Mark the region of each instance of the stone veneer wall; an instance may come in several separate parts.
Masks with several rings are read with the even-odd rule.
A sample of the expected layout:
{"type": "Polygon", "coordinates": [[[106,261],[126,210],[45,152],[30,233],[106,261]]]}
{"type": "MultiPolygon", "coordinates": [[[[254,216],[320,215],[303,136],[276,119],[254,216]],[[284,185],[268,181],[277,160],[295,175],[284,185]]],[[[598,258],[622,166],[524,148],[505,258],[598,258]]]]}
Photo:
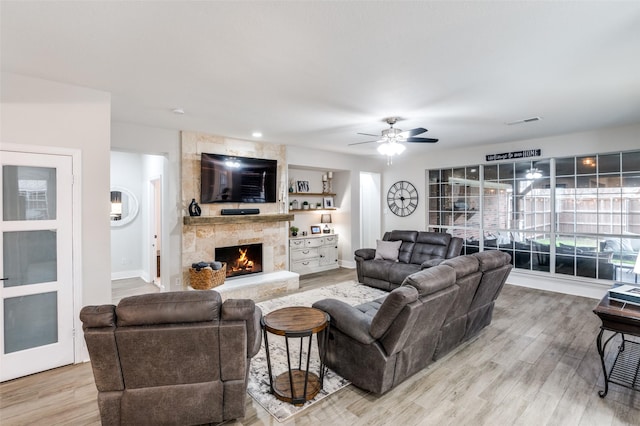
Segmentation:
{"type": "MultiPolygon", "coordinates": [[[[189,268],[192,263],[214,260],[215,247],[259,243],[263,244],[263,273],[286,270],[287,266],[288,222],[258,222],[258,223],[199,225],[183,225],[182,236],[182,259],[184,288],[189,284],[189,268]]],[[[259,158],[274,159],[278,161],[278,193],[281,197],[286,189],[286,147],[282,145],[228,138],[199,133],[182,131],[181,135],[182,177],[182,208],[183,216],[188,215],[188,205],[194,197],[198,201],[200,197],[200,156],[202,152],[259,158]]],[[[215,203],[213,204],[200,204],[203,216],[219,216],[222,208],[259,208],[261,215],[279,213],[284,203],[249,204],[245,203],[215,203]]]]}

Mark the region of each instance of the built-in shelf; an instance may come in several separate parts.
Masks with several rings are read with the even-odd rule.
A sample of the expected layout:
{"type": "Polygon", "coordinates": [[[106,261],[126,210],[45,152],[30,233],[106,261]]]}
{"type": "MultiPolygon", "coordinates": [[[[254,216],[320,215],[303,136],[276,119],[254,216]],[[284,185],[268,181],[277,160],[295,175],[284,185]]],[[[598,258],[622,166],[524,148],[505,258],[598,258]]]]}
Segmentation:
{"type": "Polygon", "coordinates": [[[320,207],[322,208],[306,209],[289,209],[289,212],[305,212],[303,213],[312,212],[320,212],[324,211],[337,210],[336,208],[324,208],[320,207]]]}
{"type": "Polygon", "coordinates": [[[334,193],[321,193],[303,192],[289,192],[289,196],[295,195],[296,196],[336,196],[336,194],[334,193]]]}
{"type": "Polygon", "coordinates": [[[203,216],[187,216],[183,217],[183,225],[207,225],[230,224],[277,222],[286,222],[294,220],[294,214],[258,214],[256,215],[237,215],[203,216]]]}

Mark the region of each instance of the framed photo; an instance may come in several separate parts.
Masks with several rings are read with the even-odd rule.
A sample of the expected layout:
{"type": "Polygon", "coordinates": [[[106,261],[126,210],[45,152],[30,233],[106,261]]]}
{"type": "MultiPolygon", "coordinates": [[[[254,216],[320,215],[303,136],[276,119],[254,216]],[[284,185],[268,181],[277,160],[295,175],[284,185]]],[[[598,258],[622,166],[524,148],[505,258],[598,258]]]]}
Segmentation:
{"type": "Polygon", "coordinates": [[[303,180],[301,180],[296,182],[296,192],[303,193],[309,192],[310,188],[309,181],[303,180]]]}
{"type": "Polygon", "coordinates": [[[311,226],[311,234],[320,234],[321,232],[321,227],[316,225],[312,225],[314,226],[311,226]]]}
{"type": "Polygon", "coordinates": [[[334,198],[332,197],[323,197],[323,207],[328,209],[329,208],[334,208],[334,198]]]}

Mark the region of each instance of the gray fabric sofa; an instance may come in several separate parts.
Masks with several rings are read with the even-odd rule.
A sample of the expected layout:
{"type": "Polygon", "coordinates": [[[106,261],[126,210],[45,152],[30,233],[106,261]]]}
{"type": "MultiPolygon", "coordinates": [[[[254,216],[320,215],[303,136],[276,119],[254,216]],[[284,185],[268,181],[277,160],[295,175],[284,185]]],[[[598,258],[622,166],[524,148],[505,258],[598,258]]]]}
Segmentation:
{"type": "Polygon", "coordinates": [[[385,393],[415,373],[441,357],[463,342],[475,336],[490,323],[495,302],[512,268],[510,255],[499,251],[487,251],[469,255],[461,256],[447,260],[436,266],[421,270],[406,277],[402,285],[380,299],[354,307],[336,299],[326,299],[316,302],[313,306],[328,313],[331,318],[329,337],[325,346],[322,332],[318,339],[325,364],[360,388],[378,394],[385,393]]]}
{"type": "Polygon", "coordinates": [[[384,234],[382,241],[402,241],[397,260],[381,260],[375,259],[376,249],[370,248],[359,249],[355,251],[356,268],[359,282],[374,287],[389,291],[401,285],[407,276],[426,268],[435,266],[447,259],[459,256],[463,246],[463,239],[443,233],[420,231],[395,230],[384,234]]]}
{"type": "Polygon", "coordinates": [[[98,404],[103,425],[190,425],[220,422],[244,416],[250,359],[260,350],[261,338],[260,325],[261,311],[250,299],[229,299],[222,304],[220,294],[212,290],[150,294],[125,298],[117,305],[85,306],[80,314],[98,393],[98,404]]]}

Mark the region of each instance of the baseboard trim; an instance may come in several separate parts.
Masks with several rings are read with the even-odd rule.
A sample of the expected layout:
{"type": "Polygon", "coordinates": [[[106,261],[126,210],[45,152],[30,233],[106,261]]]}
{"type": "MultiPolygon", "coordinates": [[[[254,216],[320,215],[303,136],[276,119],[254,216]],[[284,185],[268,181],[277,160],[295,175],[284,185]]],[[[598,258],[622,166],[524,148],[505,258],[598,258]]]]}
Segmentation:
{"type": "Polygon", "coordinates": [[[356,265],[355,261],[351,261],[341,260],[339,262],[339,266],[343,268],[352,269],[356,269],[356,265]]]}
{"type": "Polygon", "coordinates": [[[531,288],[547,291],[555,292],[584,297],[600,300],[611,286],[612,282],[604,280],[600,281],[587,278],[581,279],[578,277],[559,277],[555,275],[547,273],[537,273],[530,271],[519,271],[513,268],[506,282],[509,284],[531,288]]]}
{"type": "Polygon", "coordinates": [[[141,270],[129,270],[131,271],[126,271],[112,272],[111,275],[111,280],[115,280],[135,278],[140,278],[144,280],[145,282],[149,282],[145,277],[146,274],[141,270]]]}

